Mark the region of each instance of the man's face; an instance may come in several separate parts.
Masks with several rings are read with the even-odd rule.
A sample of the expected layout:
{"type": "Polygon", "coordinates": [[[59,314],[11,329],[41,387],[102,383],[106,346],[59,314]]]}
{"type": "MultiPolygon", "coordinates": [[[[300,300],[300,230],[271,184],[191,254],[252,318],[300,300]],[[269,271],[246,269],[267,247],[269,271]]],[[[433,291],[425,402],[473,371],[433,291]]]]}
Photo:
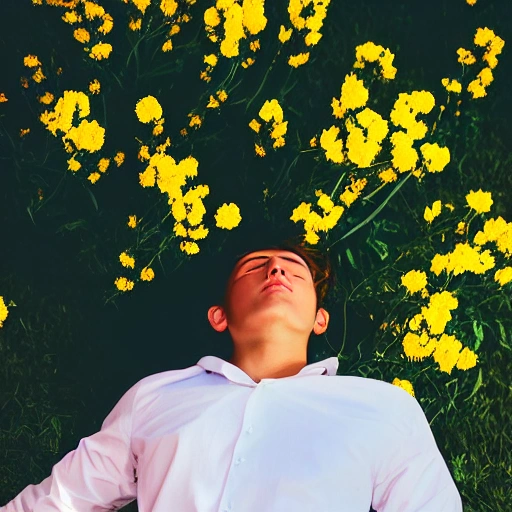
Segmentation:
{"type": "Polygon", "coordinates": [[[229,278],[226,296],[227,305],[228,327],[232,334],[239,329],[257,332],[273,321],[283,322],[290,330],[310,333],[315,321],[317,300],[312,275],[304,259],[293,252],[275,249],[268,249],[247,254],[237,262],[229,278]]]}

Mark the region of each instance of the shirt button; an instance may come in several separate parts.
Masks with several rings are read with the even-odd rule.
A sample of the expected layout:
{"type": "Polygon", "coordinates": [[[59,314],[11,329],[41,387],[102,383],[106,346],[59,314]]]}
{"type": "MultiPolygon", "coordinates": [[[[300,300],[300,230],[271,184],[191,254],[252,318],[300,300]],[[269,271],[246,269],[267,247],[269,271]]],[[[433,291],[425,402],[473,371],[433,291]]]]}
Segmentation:
{"type": "Polygon", "coordinates": [[[236,466],[245,461],[245,458],[238,458],[235,462],[235,464],[236,466]]]}
{"type": "Polygon", "coordinates": [[[252,425],[250,426],[249,427],[246,432],[249,434],[252,434],[253,430],[253,426],[252,425]]]}

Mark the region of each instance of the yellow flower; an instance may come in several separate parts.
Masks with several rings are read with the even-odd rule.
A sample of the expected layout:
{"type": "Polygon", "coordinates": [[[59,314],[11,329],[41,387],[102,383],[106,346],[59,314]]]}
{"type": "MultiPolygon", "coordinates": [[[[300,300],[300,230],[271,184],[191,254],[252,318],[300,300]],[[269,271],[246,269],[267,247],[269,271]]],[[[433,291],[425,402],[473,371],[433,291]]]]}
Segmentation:
{"type": "Polygon", "coordinates": [[[108,168],[110,164],[110,159],[108,158],[101,158],[99,161],[97,166],[100,171],[100,172],[105,173],[108,168]]]}
{"type": "Polygon", "coordinates": [[[391,168],[388,169],[383,171],[381,171],[378,175],[379,179],[384,183],[390,183],[397,180],[397,175],[395,171],[391,168]]]}
{"type": "Polygon", "coordinates": [[[284,44],[286,42],[290,39],[291,35],[292,35],[293,29],[291,28],[287,30],[286,31],[285,27],[281,24],[280,29],[278,36],[279,41],[284,44]]]}
{"type": "Polygon", "coordinates": [[[89,83],[89,91],[93,94],[99,94],[101,87],[100,82],[96,79],[95,79],[89,83]]]}
{"type": "Polygon", "coordinates": [[[90,53],[89,52],[89,57],[96,60],[100,60],[108,58],[112,50],[112,46],[108,43],[98,43],[93,46],[90,53]]]}
{"type": "Polygon", "coordinates": [[[71,128],[63,138],[63,141],[69,139],[73,141],[77,150],[86,150],[90,152],[98,151],[103,146],[104,140],[105,129],[98,124],[96,120],[90,122],[85,119],[81,121],[80,126],[71,128]]]}
{"type": "Polygon", "coordinates": [[[4,322],[9,314],[8,309],[4,301],[3,296],[0,296],[0,327],[2,327],[4,322]]]}
{"type": "Polygon", "coordinates": [[[343,162],[344,158],[342,151],[343,147],[343,143],[342,139],[337,139],[340,129],[333,125],[327,130],[323,129],[322,133],[320,137],[320,145],[325,151],[325,155],[326,159],[338,164],[343,162]]]}
{"type": "Polygon", "coordinates": [[[172,17],[175,14],[178,7],[178,3],[174,0],[161,0],[160,4],[160,8],[164,15],[168,17],[172,17]]]}
{"type": "Polygon", "coordinates": [[[84,28],[76,28],[73,33],[73,37],[79,42],[84,44],[89,42],[90,40],[90,33],[84,28]]]}
{"type": "Polygon", "coordinates": [[[33,55],[27,55],[24,59],[24,64],[25,66],[30,68],[37,67],[42,65],[37,56],[33,55]]]}
{"type": "Polygon", "coordinates": [[[131,268],[133,269],[135,264],[135,259],[127,254],[126,252],[122,252],[119,257],[119,259],[121,263],[124,267],[131,268]]]}
{"type": "Polygon", "coordinates": [[[20,137],[23,137],[29,133],[30,133],[30,128],[25,128],[27,129],[20,129],[20,137]]]}
{"type": "Polygon", "coordinates": [[[198,129],[201,125],[202,123],[202,120],[200,116],[196,114],[196,115],[189,114],[190,119],[189,124],[190,128],[191,127],[197,126],[198,129]]]}
{"type": "Polygon", "coordinates": [[[142,173],[139,173],[139,182],[142,187],[151,187],[155,185],[156,177],[156,171],[154,167],[148,166],[146,170],[142,173]]]}
{"type": "Polygon", "coordinates": [[[494,280],[498,282],[500,286],[501,287],[508,283],[512,280],[512,267],[508,266],[496,271],[496,272],[494,276],[494,280]]]}
{"type": "Polygon", "coordinates": [[[143,145],[140,149],[138,155],[138,159],[142,161],[147,160],[149,160],[151,157],[149,153],[149,148],[147,145],[143,145]]]}
{"type": "Polygon", "coordinates": [[[477,77],[480,78],[480,83],[481,81],[482,86],[486,87],[487,86],[494,80],[491,68],[487,67],[485,67],[478,73],[477,77]]]}
{"type": "Polygon", "coordinates": [[[440,200],[438,200],[433,203],[432,208],[431,208],[427,206],[424,211],[424,218],[428,223],[432,223],[433,219],[440,215],[441,211],[441,207],[442,205],[440,200]]]}
{"type": "Polygon", "coordinates": [[[158,101],[154,96],[148,95],[137,102],[135,110],[137,116],[140,122],[147,124],[151,121],[160,119],[163,113],[162,108],[158,101]]]}
{"type": "Polygon", "coordinates": [[[332,102],[333,112],[333,116],[337,118],[342,118],[347,110],[353,110],[365,106],[369,97],[369,91],[364,85],[363,80],[359,80],[355,74],[346,75],[341,88],[341,96],[339,101],[334,97],[332,102]]]}
{"type": "Polygon", "coordinates": [[[218,61],[218,59],[216,55],[214,54],[204,55],[204,62],[210,66],[215,67],[218,61]]]}
{"type": "Polygon", "coordinates": [[[266,156],[266,152],[264,148],[261,146],[257,144],[255,144],[255,152],[258,156],[262,157],[266,156]]]}
{"type": "Polygon", "coordinates": [[[137,220],[136,215],[130,215],[129,218],[129,220],[127,224],[131,229],[135,228],[137,224],[137,220]]]}
{"type": "Polygon", "coordinates": [[[258,133],[261,127],[261,125],[256,119],[252,119],[250,123],[248,125],[251,129],[257,133],[258,133]]]}
{"type": "Polygon", "coordinates": [[[142,19],[140,18],[136,20],[135,20],[132,18],[131,17],[129,24],[129,26],[130,30],[135,31],[139,31],[141,28],[142,23],[142,19]]]}
{"type": "Polygon", "coordinates": [[[494,31],[486,27],[484,28],[478,28],[475,34],[474,39],[474,45],[485,47],[489,43],[496,37],[494,31]]]}
{"type": "Polygon", "coordinates": [[[154,273],[153,269],[149,267],[144,267],[141,271],[140,275],[140,279],[144,281],[151,281],[154,277],[155,274],[154,273]]]}
{"type": "Polygon", "coordinates": [[[209,231],[210,230],[203,225],[200,225],[200,226],[194,229],[189,228],[187,233],[190,238],[194,240],[203,239],[208,235],[209,231]]]}
{"type": "Polygon", "coordinates": [[[428,143],[424,143],[420,148],[426,167],[429,172],[441,172],[446,166],[450,161],[450,153],[448,147],[441,147],[436,143],[432,144],[428,143]]]}
{"type": "Polygon", "coordinates": [[[482,84],[480,79],[475,79],[468,84],[467,91],[471,93],[473,99],[483,98],[487,94],[485,88],[482,84]]]}
{"type": "Polygon", "coordinates": [[[104,16],[105,12],[103,7],[91,1],[86,1],[84,2],[85,6],[85,13],[86,17],[88,20],[92,20],[97,17],[101,17],[104,16]]]}
{"type": "Polygon", "coordinates": [[[228,95],[226,91],[224,90],[219,90],[218,92],[217,90],[217,95],[218,99],[222,102],[225,102],[228,97],[228,95]]]}
{"type": "Polygon", "coordinates": [[[476,366],[478,356],[472,351],[469,348],[465,347],[460,354],[456,365],[457,369],[462,370],[467,370],[476,366]]]}
{"type": "Polygon", "coordinates": [[[309,143],[310,145],[310,147],[317,147],[318,143],[318,140],[316,136],[312,138],[311,138],[309,143]]]}
{"type": "Polygon", "coordinates": [[[271,100],[266,100],[259,112],[259,116],[265,121],[269,122],[272,119],[279,123],[283,121],[283,111],[276,98],[271,100]]]}
{"type": "Polygon", "coordinates": [[[430,298],[430,301],[428,307],[422,307],[421,312],[429,327],[430,333],[435,335],[443,333],[447,322],[452,318],[450,310],[458,308],[458,301],[449,291],[444,291],[433,294],[430,298]]]}
{"type": "Polygon", "coordinates": [[[73,157],[71,159],[67,161],[68,165],[68,170],[74,172],[78,171],[81,167],[81,163],[78,161],[73,157]]]}
{"type": "Polygon", "coordinates": [[[101,26],[97,29],[99,33],[105,35],[111,32],[111,31],[113,27],[113,19],[111,15],[106,13],[102,17],[103,22],[101,26]]]}
{"type": "Polygon", "coordinates": [[[456,234],[462,235],[466,232],[467,226],[465,222],[462,221],[458,223],[457,228],[455,231],[456,234]]]}
{"type": "Polygon", "coordinates": [[[219,101],[212,95],[210,95],[209,102],[207,105],[207,108],[218,108],[220,105],[219,101]]]}
{"type": "Polygon", "coordinates": [[[200,250],[198,244],[195,242],[186,241],[182,241],[180,244],[180,250],[182,250],[182,252],[186,252],[189,255],[197,254],[200,250]]]}
{"type": "Polygon", "coordinates": [[[216,221],[216,226],[220,228],[230,230],[238,226],[241,220],[240,211],[237,205],[233,203],[228,204],[224,203],[221,207],[220,206],[214,216],[216,221]]]}
{"type": "Polygon", "coordinates": [[[209,26],[214,27],[220,24],[221,21],[219,15],[218,10],[214,7],[209,7],[204,13],[204,20],[205,24],[209,26]]]}
{"type": "Polygon", "coordinates": [[[391,142],[393,146],[391,153],[393,157],[392,162],[394,167],[400,172],[406,172],[414,169],[418,159],[418,155],[415,149],[412,146],[414,140],[404,132],[398,131],[391,135],[391,142]]]}
{"type": "Polygon", "coordinates": [[[172,40],[168,38],[167,42],[166,40],[162,46],[162,51],[165,52],[171,51],[173,48],[172,40]]]}
{"type": "Polygon", "coordinates": [[[132,290],[134,286],[134,282],[124,277],[120,277],[115,280],[115,286],[121,291],[128,291],[132,290]]]}
{"type": "Polygon", "coordinates": [[[443,333],[436,346],[433,356],[434,360],[439,364],[440,371],[450,374],[453,368],[456,364],[461,354],[462,343],[453,336],[443,333]]]}
{"type": "Polygon", "coordinates": [[[468,50],[463,49],[465,48],[459,48],[457,51],[458,57],[459,55],[458,62],[465,65],[471,65],[475,63],[476,59],[473,54],[468,50]]]}
{"type": "Polygon", "coordinates": [[[42,69],[40,66],[34,73],[32,76],[32,78],[35,82],[40,83],[42,82],[42,80],[46,79],[46,76],[43,74],[42,69]]]}
{"type": "Polygon", "coordinates": [[[93,172],[88,176],[88,180],[91,181],[92,184],[94,184],[100,179],[101,175],[97,172],[93,172]]]}
{"type": "Polygon", "coordinates": [[[490,192],[483,192],[480,188],[476,193],[472,189],[469,194],[466,195],[466,200],[469,207],[473,209],[478,213],[485,213],[490,211],[491,206],[493,202],[490,192]]]}
{"type": "Polygon", "coordinates": [[[114,157],[114,160],[118,168],[119,167],[123,164],[123,163],[125,159],[125,155],[123,152],[119,151],[119,153],[118,151],[114,157]]]}
{"type": "Polygon", "coordinates": [[[430,339],[428,335],[425,331],[419,335],[408,331],[402,341],[404,352],[406,356],[409,360],[420,361],[431,355],[435,349],[436,345],[436,341],[435,338],[430,339]]]}
{"type": "MultiPolygon", "coordinates": [[[[5,93],[1,92],[3,93],[0,93],[0,103],[3,103],[8,101],[8,99],[5,94],[5,93]]],[[[51,102],[52,101],[48,102],[51,103],[51,102]]],[[[53,99],[52,100],[53,102],[53,99]]]]}
{"type": "Polygon", "coordinates": [[[144,14],[146,9],[150,5],[151,1],[152,0],[132,0],[133,4],[144,14]]]}
{"type": "Polygon", "coordinates": [[[453,92],[457,94],[460,94],[462,90],[462,86],[461,83],[454,79],[452,80],[447,79],[449,78],[443,78],[441,82],[442,82],[442,84],[448,92],[453,92]]]}
{"type": "Polygon", "coordinates": [[[270,135],[272,139],[278,139],[283,137],[287,132],[287,127],[288,121],[284,122],[277,122],[273,123],[273,129],[270,135]]]}
{"type": "Polygon", "coordinates": [[[295,55],[290,56],[288,60],[288,64],[293,67],[296,68],[308,62],[310,54],[309,52],[304,52],[306,53],[302,53],[295,55]]]}
{"type": "MultiPolygon", "coordinates": [[[[410,319],[408,323],[409,327],[412,331],[417,331],[420,329],[422,322],[424,319],[423,315],[421,313],[417,313],[419,314],[414,315],[414,317],[410,319]]],[[[424,291],[427,289],[423,288],[422,291],[422,296],[424,291]]]]}
{"type": "Polygon", "coordinates": [[[415,396],[413,387],[410,381],[406,380],[401,380],[397,378],[395,378],[392,382],[392,384],[403,389],[412,396],[414,397],[415,396]]]}
{"type": "Polygon", "coordinates": [[[422,271],[412,270],[400,278],[401,279],[402,285],[407,288],[408,292],[412,294],[425,289],[427,284],[427,280],[426,273],[422,271]]]}

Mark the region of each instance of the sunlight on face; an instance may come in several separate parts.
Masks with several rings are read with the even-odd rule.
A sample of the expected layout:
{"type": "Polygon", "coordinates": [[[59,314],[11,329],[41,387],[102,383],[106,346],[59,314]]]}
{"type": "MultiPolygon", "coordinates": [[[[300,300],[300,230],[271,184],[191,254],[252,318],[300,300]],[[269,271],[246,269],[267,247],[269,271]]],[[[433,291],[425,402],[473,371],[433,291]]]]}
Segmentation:
{"type": "Polygon", "coordinates": [[[228,283],[227,298],[228,317],[230,329],[262,329],[271,321],[279,320],[293,330],[310,332],[313,326],[316,312],[316,294],[311,273],[304,259],[292,252],[283,250],[270,249],[250,253],[240,259],[233,270],[228,283]],[[267,287],[278,282],[280,286],[267,287]]]}

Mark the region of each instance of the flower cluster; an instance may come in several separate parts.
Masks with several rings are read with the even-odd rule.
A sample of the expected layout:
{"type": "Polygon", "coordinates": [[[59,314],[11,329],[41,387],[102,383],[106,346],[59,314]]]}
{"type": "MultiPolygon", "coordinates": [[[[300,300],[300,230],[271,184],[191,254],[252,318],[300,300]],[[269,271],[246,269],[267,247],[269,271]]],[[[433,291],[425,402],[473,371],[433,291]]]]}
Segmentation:
{"type": "Polygon", "coordinates": [[[24,59],[24,66],[30,69],[33,73],[31,77],[33,81],[39,84],[47,78],[43,72],[42,65],[37,56],[33,55],[27,55],[24,59]]]}
{"type": "MultiPolygon", "coordinates": [[[[504,40],[495,34],[493,30],[486,27],[477,29],[473,41],[477,51],[481,52],[481,59],[485,66],[476,74],[475,78],[468,83],[466,88],[467,92],[471,93],[473,99],[477,99],[486,96],[486,89],[494,79],[492,70],[496,67],[498,63],[497,56],[502,52],[505,42],[504,40]],[[480,51],[484,47],[485,51],[480,51]]],[[[458,58],[458,62],[466,66],[471,66],[479,61],[473,52],[460,47],[457,51],[458,58]]],[[[448,92],[453,92],[459,95],[462,91],[463,85],[460,81],[443,78],[442,83],[448,92]]]]}
{"type": "Polygon", "coordinates": [[[391,53],[389,49],[369,41],[362,45],[358,45],[356,48],[356,61],[353,66],[355,69],[364,69],[367,63],[377,63],[380,69],[378,73],[375,69],[373,73],[384,79],[390,80],[395,78],[397,70],[392,64],[394,59],[394,54],[391,53]]]}
{"type": "MultiPolygon", "coordinates": [[[[451,311],[457,309],[458,301],[454,294],[446,289],[430,294],[427,289],[428,281],[426,272],[419,270],[411,270],[401,277],[401,282],[410,295],[420,293],[423,299],[429,298],[428,304],[421,306],[421,311],[405,322],[408,329],[403,339],[404,354],[410,359],[419,360],[432,356],[439,365],[441,371],[450,373],[454,367],[465,370],[475,366],[477,361],[477,355],[468,348],[463,348],[461,342],[452,334],[446,333],[446,328],[452,317],[451,311]]],[[[472,243],[469,239],[469,226],[472,220],[459,222],[455,234],[468,236],[467,241],[455,243],[453,249],[443,254],[436,253],[431,260],[430,272],[433,280],[444,272],[448,278],[443,287],[450,282],[452,277],[466,273],[471,273],[478,276],[485,276],[490,269],[494,269],[494,280],[500,288],[512,284],[512,266],[506,264],[512,255],[512,223],[507,223],[502,217],[486,219],[482,230],[475,233],[472,243]],[[482,246],[493,242],[498,252],[493,253],[490,249],[483,250],[482,246]]],[[[469,209],[467,216],[489,212],[493,201],[490,193],[480,190],[466,195],[466,202],[469,209]]],[[[451,204],[442,205],[439,199],[425,213],[425,219],[430,223],[440,214],[443,206],[453,212],[454,208],[451,204]]]]}
{"type": "Polygon", "coordinates": [[[84,45],[84,51],[89,52],[89,57],[95,60],[107,59],[110,55],[112,48],[112,44],[103,42],[103,38],[112,31],[114,25],[114,21],[111,15],[100,5],[92,1],[86,0],[80,0],[67,7],[70,8],[62,16],[63,21],[74,27],[73,37],[79,42],[84,45]]]}
{"type": "Polygon", "coordinates": [[[331,0],[289,0],[288,10],[291,27],[287,28],[283,25],[280,26],[280,30],[278,36],[279,41],[283,44],[287,43],[292,37],[294,31],[298,33],[299,37],[302,37],[305,45],[304,51],[290,55],[287,61],[289,65],[296,68],[308,62],[310,55],[309,48],[316,45],[320,40],[322,36],[320,32],[327,14],[327,9],[331,0]],[[306,17],[302,14],[306,12],[310,13],[306,17]]]}
{"type": "MultiPolygon", "coordinates": [[[[264,10],[265,0],[244,0],[241,6],[239,0],[217,0],[215,5],[205,10],[204,15],[205,30],[209,39],[215,43],[219,43],[220,54],[227,58],[233,58],[251,52],[249,56],[242,61],[242,66],[246,68],[253,64],[256,60],[251,56],[261,48],[258,36],[266,27],[267,21],[264,10]],[[240,44],[243,39],[246,47],[241,51],[240,44]]],[[[205,56],[205,62],[208,57],[210,69],[202,73],[201,78],[207,80],[209,76],[208,72],[216,65],[217,61],[210,56],[205,56]]]]}
{"type": "Polygon", "coordinates": [[[317,244],[320,238],[317,231],[327,231],[333,228],[337,224],[345,209],[342,205],[335,205],[331,198],[320,190],[316,190],[314,194],[318,197],[317,204],[323,211],[322,217],[316,212],[311,210],[311,203],[302,202],[298,207],[294,209],[290,220],[295,222],[304,221],[304,226],[306,233],[303,240],[312,245],[317,244]]]}
{"type": "MultiPolygon", "coordinates": [[[[143,145],[139,152],[139,159],[143,162],[147,162],[146,169],[139,174],[139,183],[143,188],[157,186],[162,194],[166,195],[170,210],[169,214],[174,218],[173,234],[181,239],[180,250],[189,255],[197,254],[200,250],[197,240],[204,239],[210,231],[203,223],[203,218],[206,212],[203,200],[209,193],[209,187],[203,184],[183,190],[187,184],[187,180],[197,176],[198,162],[194,157],[189,156],[178,162],[170,155],[165,152],[170,145],[169,137],[165,142],[155,147],[152,155],[148,146],[143,145]]],[[[136,112],[139,119],[142,123],[157,122],[162,118],[163,111],[157,99],[148,95],[137,103],[136,112]]],[[[236,205],[231,205],[226,213],[222,206],[219,210],[221,227],[230,226],[226,229],[231,229],[240,223],[240,216],[233,213],[233,207],[237,209],[236,205]]],[[[217,95],[220,101],[225,100],[227,96],[225,91],[220,91],[217,95]]]]}
{"type": "MultiPolygon", "coordinates": [[[[135,284],[135,281],[124,276],[122,276],[115,279],[114,283],[118,290],[124,292],[132,290],[135,284]]],[[[123,267],[134,270],[135,268],[135,258],[126,252],[122,252],[119,257],[119,261],[123,267]]],[[[151,267],[147,266],[140,271],[138,276],[138,280],[147,281],[151,281],[154,277],[154,271],[151,267]]]]}
{"type": "MultiPolygon", "coordinates": [[[[409,331],[404,336],[402,342],[405,355],[411,360],[420,361],[430,356],[439,364],[440,371],[450,374],[455,366],[460,370],[466,370],[475,366],[477,361],[477,355],[467,347],[462,350],[462,343],[455,336],[445,333],[446,326],[452,318],[451,311],[458,307],[458,299],[450,292],[446,290],[432,294],[429,298],[428,305],[421,307],[421,312],[413,316],[408,322],[409,331]]],[[[424,282],[426,287],[426,277],[420,276],[421,283],[417,282],[413,284],[413,279],[406,279],[409,285],[418,286],[424,282]]],[[[425,290],[424,286],[421,290],[425,290]]]]}
{"type": "Polygon", "coordinates": [[[268,129],[264,131],[261,130],[262,124],[256,119],[252,119],[248,126],[259,135],[259,141],[255,145],[255,151],[257,155],[262,157],[266,155],[266,152],[264,148],[265,143],[262,140],[262,135],[268,135],[272,142],[272,146],[274,149],[285,146],[285,140],[284,136],[287,132],[288,121],[284,121],[284,115],[283,110],[277,99],[274,99],[265,101],[258,114],[261,119],[267,123],[269,123],[268,129]]]}

